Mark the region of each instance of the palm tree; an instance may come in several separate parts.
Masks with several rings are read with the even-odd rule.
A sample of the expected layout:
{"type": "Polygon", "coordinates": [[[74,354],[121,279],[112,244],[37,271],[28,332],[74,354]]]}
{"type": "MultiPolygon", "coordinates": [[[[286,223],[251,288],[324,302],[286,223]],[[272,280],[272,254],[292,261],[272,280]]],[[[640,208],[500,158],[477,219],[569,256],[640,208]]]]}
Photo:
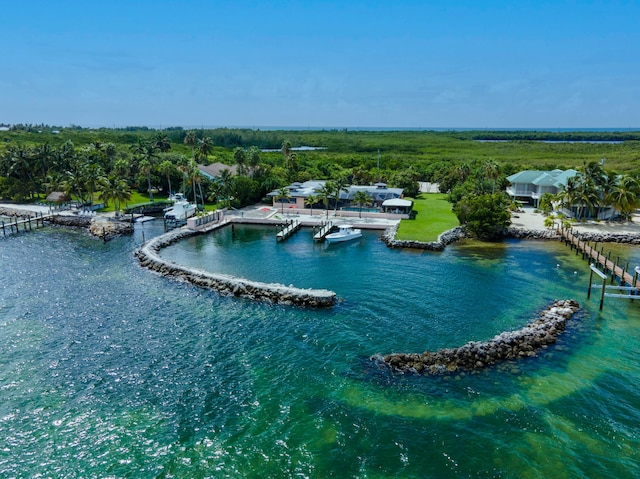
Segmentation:
{"type": "Polygon", "coordinates": [[[208,156],[213,150],[213,140],[209,137],[205,137],[197,141],[198,143],[197,148],[198,152],[198,156],[202,162],[206,162],[208,156]]]}
{"type": "Polygon", "coordinates": [[[117,152],[117,146],[113,143],[109,142],[104,145],[104,162],[103,166],[107,171],[111,171],[117,152]]]}
{"type": "Polygon", "coordinates": [[[576,199],[579,203],[579,211],[578,218],[582,218],[584,216],[585,208],[588,209],[591,214],[594,214],[598,200],[598,190],[593,180],[589,179],[584,179],[579,184],[578,194],[576,199]]]}
{"type": "Polygon", "coordinates": [[[492,160],[488,160],[482,165],[482,169],[486,178],[492,181],[492,194],[496,193],[495,192],[496,182],[500,175],[500,170],[499,166],[496,162],[492,160]]]}
{"type": "Polygon", "coordinates": [[[471,169],[468,163],[462,163],[458,164],[454,168],[454,174],[457,179],[459,184],[464,183],[471,173],[471,169]]]}
{"type": "Polygon", "coordinates": [[[172,194],[171,175],[176,169],[175,165],[169,160],[165,160],[158,166],[158,170],[163,174],[165,174],[168,182],[169,194],[170,195],[172,194]]]}
{"type": "Polygon", "coordinates": [[[191,182],[193,190],[195,205],[199,205],[197,195],[196,185],[198,185],[200,192],[200,196],[202,199],[202,205],[204,209],[204,199],[202,193],[201,185],[200,180],[200,174],[197,163],[193,160],[189,160],[186,166],[186,172],[191,182]]]}
{"type": "Polygon", "coordinates": [[[281,187],[278,191],[276,195],[276,201],[282,202],[281,203],[281,212],[283,215],[284,211],[284,201],[281,201],[286,199],[287,200],[291,198],[291,195],[289,189],[285,187],[281,187]]]}
{"type": "Polygon", "coordinates": [[[246,150],[240,147],[236,147],[233,154],[235,162],[238,166],[238,173],[243,176],[245,175],[246,171],[247,154],[246,150]]]}
{"type": "Polygon", "coordinates": [[[146,176],[150,201],[150,202],[154,202],[151,183],[150,176],[152,170],[152,166],[150,162],[144,159],[140,161],[138,166],[141,173],[146,176]]]}
{"type": "Polygon", "coordinates": [[[84,204],[85,203],[84,192],[84,181],[83,164],[75,157],[70,164],[70,169],[65,172],[65,179],[62,183],[65,192],[69,195],[72,193],[76,194],[79,201],[84,204]]]}
{"type": "Polygon", "coordinates": [[[57,191],[63,190],[64,177],[62,174],[55,171],[51,171],[47,176],[45,183],[43,185],[45,189],[45,194],[49,195],[48,194],[52,192],[57,191]]]}
{"type": "Polygon", "coordinates": [[[196,135],[195,131],[191,130],[187,131],[184,138],[183,143],[191,148],[192,155],[192,159],[194,159],[195,161],[194,148],[198,141],[197,135],[196,135]]]}
{"type": "Polygon", "coordinates": [[[310,207],[310,216],[313,216],[313,205],[318,202],[318,198],[316,195],[310,194],[312,195],[308,195],[305,199],[305,205],[306,205],[310,207]]]}
{"type": "Polygon", "coordinates": [[[44,144],[36,148],[34,154],[33,165],[34,169],[38,171],[41,176],[43,183],[46,182],[46,178],[48,170],[53,166],[53,161],[54,153],[48,142],[45,142],[44,144]]]}
{"type": "Polygon", "coordinates": [[[152,139],[152,144],[154,148],[164,153],[165,153],[171,149],[171,145],[170,140],[167,135],[163,132],[158,132],[152,139]]]}
{"type": "Polygon", "coordinates": [[[93,203],[93,197],[97,187],[100,181],[103,176],[103,169],[99,164],[95,163],[90,163],[85,165],[83,169],[83,176],[85,187],[88,192],[90,209],[92,209],[93,203]]]}
{"type": "Polygon", "coordinates": [[[289,165],[289,160],[291,152],[291,142],[287,139],[285,139],[282,144],[281,149],[281,151],[284,157],[285,161],[285,168],[288,169],[289,165]]]}
{"type": "Polygon", "coordinates": [[[359,217],[361,218],[362,205],[369,205],[371,201],[371,197],[364,191],[360,190],[355,192],[353,199],[354,202],[358,205],[359,209],[359,217]]]}
{"type": "Polygon", "coordinates": [[[19,146],[11,147],[7,150],[8,166],[7,176],[12,176],[22,181],[29,182],[29,184],[33,184],[33,179],[31,173],[33,171],[32,164],[33,163],[32,158],[31,149],[23,148],[19,146]]]}
{"type": "Polygon", "coordinates": [[[323,203],[325,207],[326,213],[326,218],[328,219],[329,204],[329,200],[333,195],[335,191],[335,187],[332,181],[327,181],[320,189],[318,192],[318,197],[323,203]]]}
{"type": "Polygon", "coordinates": [[[624,218],[628,220],[632,219],[632,214],[640,205],[640,183],[634,178],[625,174],[620,179],[615,189],[612,194],[612,203],[615,209],[619,211],[624,218]]]}
{"type": "Polygon", "coordinates": [[[145,142],[141,139],[139,139],[138,144],[134,149],[134,154],[141,156],[142,160],[139,163],[139,168],[142,173],[146,175],[147,179],[150,201],[154,202],[150,177],[155,165],[155,161],[158,157],[156,150],[152,143],[145,142]]]}
{"type": "Polygon", "coordinates": [[[610,171],[605,174],[600,184],[599,201],[597,208],[599,213],[608,207],[612,206],[612,196],[618,185],[620,178],[616,173],[610,171]]]}
{"type": "Polygon", "coordinates": [[[247,162],[252,171],[252,175],[254,174],[255,170],[260,163],[261,159],[261,153],[259,148],[255,146],[251,146],[248,150],[247,155],[247,162]]]}
{"type": "Polygon", "coordinates": [[[335,205],[334,210],[334,216],[338,215],[337,214],[337,209],[340,198],[340,193],[343,191],[348,193],[348,183],[345,175],[341,175],[333,180],[334,190],[335,205]]]}
{"type": "Polygon", "coordinates": [[[111,200],[113,200],[116,213],[117,215],[120,210],[121,202],[128,201],[131,197],[131,192],[126,181],[113,175],[107,178],[103,178],[100,185],[100,191],[99,195],[101,200],[107,204],[111,200]]]}
{"type": "Polygon", "coordinates": [[[579,178],[576,176],[568,178],[566,185],[562,185],[559,191],[556,195],[557,200],[558,200],[562,207],[566,208],[571,212],[578,195],[579,185],[579,178]]]}
{"type": "Polygon", "coordinates": [[[230,193],[233,180],[233,176],[230,170],[226,169],[223,169],[218,176],[217,183],[220,187],[220,193],[222,194],[223,200],[228,200],[230,193]]]}

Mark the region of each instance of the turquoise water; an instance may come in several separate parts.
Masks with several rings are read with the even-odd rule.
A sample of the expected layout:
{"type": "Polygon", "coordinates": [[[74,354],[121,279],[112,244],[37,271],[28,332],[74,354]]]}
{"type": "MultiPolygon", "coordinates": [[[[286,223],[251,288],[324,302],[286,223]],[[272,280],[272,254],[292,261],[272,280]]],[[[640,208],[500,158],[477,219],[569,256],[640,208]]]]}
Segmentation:
{"type": "MultiPolygon", "coordinates": [[[[275,243],[275,230],[252,227],[229,229],[184,241],[162,251],[162,256],[205,269],[298,286],[330,288],[341,298],[333,310],[308,310],[226,298],[141,269],[132,255],[138,244],[163,230],[154,222],[139,226],[134,235],[104,244],[78,231],[46,228],[0,240],[0,438],[0,477],[366,477],[627,478],[639,477],[640,367],[640,304],[610,299],[600,315],[596,300],[586,301],[588,266],[558,242],[513,241],[497,244],[464,243],[439,253],[388,250],[374,233],[364,232],[363,240],[339,245],[313,244],[310,231],[304,229],[287,242],[275,243]],[[555,298],[575,298],[584,308],[557,344],[531,359],[470,374],[442,377],[395,376],[367,361],[371,354],[441,348],[489,338],[503,330],[519,328],[555,298]]],[[[617,247],[616,251],[633,264],[640,264],[638,248],[617,247]]]]}

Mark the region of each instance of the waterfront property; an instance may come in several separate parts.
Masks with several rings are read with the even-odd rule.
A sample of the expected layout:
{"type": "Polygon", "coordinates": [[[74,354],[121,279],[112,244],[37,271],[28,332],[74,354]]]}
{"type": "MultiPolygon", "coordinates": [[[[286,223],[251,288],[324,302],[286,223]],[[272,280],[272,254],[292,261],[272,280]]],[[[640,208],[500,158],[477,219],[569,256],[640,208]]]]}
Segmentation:
{"type": "MultiPolygon", "coordinates": [[[[390,188],[384,183],[377,183],[373,185],[350,185],[339,191],[336,198],[331,198],[332,207],[358,209],[356,204],[358,192],[363,192],[369,197],[370,201],[366,206],[375,208],[379,212],[387,211],[387,212],[407,214],[410,210],[411,205],[405,202],[401,204],[383,204],[389,200],[397,200],[403,198],[403,188],[390,188]]],[[[284,189],[289,193],[286,197],[282,195],[279,190],[274,190],[266,195],[272,199],[274,207],[304,209],[310,206],[306,203],[307,197],[314,196],[317,200],[312,207],[317,208],[324,206],[318,195],[327,182],[323,180],[312,180],[301,183],[296,181],[284,189]]]]}

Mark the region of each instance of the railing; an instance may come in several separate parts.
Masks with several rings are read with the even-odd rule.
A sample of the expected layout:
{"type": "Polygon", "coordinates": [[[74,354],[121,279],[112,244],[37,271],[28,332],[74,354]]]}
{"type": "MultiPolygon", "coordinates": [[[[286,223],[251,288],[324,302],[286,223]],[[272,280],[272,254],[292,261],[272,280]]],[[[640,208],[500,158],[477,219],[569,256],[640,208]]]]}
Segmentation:
{"type": "Polygon", "coordinates": [[[188,218],[187,221],[187,227],[192,230],[198,230],[204,227],[209,224],[213,223],[217,223],[221,221],[224,217],[224,210],[219,210],[211,212],[196,217],[188,218]]]}

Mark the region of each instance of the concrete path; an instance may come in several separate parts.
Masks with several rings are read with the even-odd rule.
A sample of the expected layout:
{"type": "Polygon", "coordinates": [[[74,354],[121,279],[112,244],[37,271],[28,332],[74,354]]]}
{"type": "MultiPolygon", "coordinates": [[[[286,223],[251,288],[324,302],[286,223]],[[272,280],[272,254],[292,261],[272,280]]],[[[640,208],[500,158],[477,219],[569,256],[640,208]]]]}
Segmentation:
{"type": "MultiPolygon", "coordinates": [[[[597,222],[593,221],[579,222],[572,223],[572,229],[577,232],[584,232],[610,234],[640,234],[640,214],[634,214],[631,222],[607,222],[603,221],[597,222]]],[[[511,218],[512,222],[511,226],[513,227],[531,230],[537,230],[542,231],[547,229],[544,225],[545,216],[541,213],[535,213],[533,207],[524,207],[521,212],[513,213],[511,218]]]]}

